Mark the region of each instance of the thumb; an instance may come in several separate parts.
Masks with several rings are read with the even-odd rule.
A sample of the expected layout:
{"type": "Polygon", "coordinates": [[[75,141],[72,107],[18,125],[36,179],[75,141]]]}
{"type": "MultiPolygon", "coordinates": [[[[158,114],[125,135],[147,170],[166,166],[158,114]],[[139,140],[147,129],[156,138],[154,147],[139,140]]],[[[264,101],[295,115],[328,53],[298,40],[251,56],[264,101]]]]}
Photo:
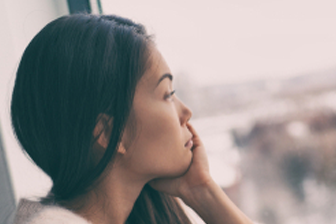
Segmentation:
{"type": "Polygon", "coordinates": [[[193,142],[195,147],[198,146],[203,145],[203,144],[198,134],[193,126],[188,122],[187,124],[187,128],[189,129],[193,136],[192,139],[193,142]]]}

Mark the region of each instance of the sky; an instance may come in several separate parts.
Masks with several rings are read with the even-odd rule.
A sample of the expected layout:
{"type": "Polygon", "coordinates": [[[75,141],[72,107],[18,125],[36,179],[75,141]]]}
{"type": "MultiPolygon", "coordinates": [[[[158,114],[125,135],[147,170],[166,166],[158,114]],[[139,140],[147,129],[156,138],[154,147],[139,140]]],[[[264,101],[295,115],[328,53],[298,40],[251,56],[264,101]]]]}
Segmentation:
{"type": "Polygon", "coordinates": [[[191,0],[172,0],[168,1],[150,0],[100,0],[105,14],[115,14],[130,18],[145,25],[150,33],[155,35],[157,46],[167,61],[174,75],[186,74],[196,85],[210,85],[220,83],[233,83],[266,78],[271,80],[281,79],[314,72],[318,73],[325,70],[336,69],[336,0],[330,0],[209,0],[205,1],[191,0]]]}

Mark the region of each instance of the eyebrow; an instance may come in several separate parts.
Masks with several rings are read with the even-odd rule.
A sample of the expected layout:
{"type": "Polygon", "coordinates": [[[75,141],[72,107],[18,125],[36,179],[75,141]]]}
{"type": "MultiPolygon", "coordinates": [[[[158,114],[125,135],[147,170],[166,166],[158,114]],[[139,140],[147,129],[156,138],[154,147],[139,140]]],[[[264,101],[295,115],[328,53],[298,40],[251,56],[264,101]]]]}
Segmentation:
{"type": "Polygon", "coordinates": [[[156,88],[160,83],[160,82],[166,78],[168,78],[172,81],[173,80],[173,76],[171,74],[167,73],[163,75],[162,75],[158,81],[157,86],[156,84],[156,88]]]}

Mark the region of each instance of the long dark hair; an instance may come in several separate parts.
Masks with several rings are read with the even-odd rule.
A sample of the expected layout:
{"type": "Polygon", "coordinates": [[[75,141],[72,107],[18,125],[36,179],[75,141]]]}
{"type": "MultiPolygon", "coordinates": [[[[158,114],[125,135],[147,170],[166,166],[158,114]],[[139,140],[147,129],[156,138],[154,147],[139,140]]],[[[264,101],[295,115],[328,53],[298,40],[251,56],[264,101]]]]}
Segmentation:
{"type": "MultiPolygon", "coordinates": [[[[22,147],[36,164],[52,179],[53,185],[47,197],[43,198],[42,202],[60,204],[77,198],[91,190],[99,177],[113,158],[119,143],[131,111],[136,85],[148,67],[149,55],[149,46],[153,41],[143,26],[128,19],[112,15],[91,15],[77,14],[56,19],[43,28],[33,39],[25,50],[19,65],[11,102],[11,114],[13,129],[22,147]],[[102,113],[113,117],[113,127],[109,144],[102,158],[97,165],[93,160],[93,152],[92,147],[96,139],[92,139],[92,133],[97,121],[97,117],[102,113]]],[[[126,223],[191,223],[175,198],[159,192],[146,185],[138,198],[126,223]]]]}

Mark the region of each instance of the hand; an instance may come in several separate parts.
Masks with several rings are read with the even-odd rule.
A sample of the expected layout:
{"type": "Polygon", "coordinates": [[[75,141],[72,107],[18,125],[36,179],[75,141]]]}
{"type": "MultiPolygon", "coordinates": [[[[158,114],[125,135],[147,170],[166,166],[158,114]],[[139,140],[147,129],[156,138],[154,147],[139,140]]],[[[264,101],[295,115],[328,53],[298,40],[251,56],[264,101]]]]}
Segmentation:
{"type": "Polygon", "coordinates": [[[194,143],[192,149],[193,156],[191,164],[188,170],[182,176],[174,178],[162,178],[153,180],[149,182],[151,187],[159,191],[167,193],[171,195],[179,197],[203,219],[205,223],[214,224],[230,223],[231,224],[253,224],[253,222],[237,208],[220,187],[214,182],[209,173],[209,168],[204,146],[194,128],[188,123],[187,126],[193,135],[192,139],[194,143]]]}
{"type": "Polygon", "coordinates": [[[192,150],[193,156],[191,164],[188,170],[181,176],[173,178],[161,178],[155,179],[149,182],[149,185],[153,188],[159,191],[167,193],[171,195],[179,197],[183,199],[186,194],[190,193],[192,189],[199,187],[205,186],[212,181],[209,171],[209,166],[207,157],[204,146],[199,136],[195,130],[190,123],[187,123],[187,126],[193,136],[192,140],[193,144],[192,150]]]}

